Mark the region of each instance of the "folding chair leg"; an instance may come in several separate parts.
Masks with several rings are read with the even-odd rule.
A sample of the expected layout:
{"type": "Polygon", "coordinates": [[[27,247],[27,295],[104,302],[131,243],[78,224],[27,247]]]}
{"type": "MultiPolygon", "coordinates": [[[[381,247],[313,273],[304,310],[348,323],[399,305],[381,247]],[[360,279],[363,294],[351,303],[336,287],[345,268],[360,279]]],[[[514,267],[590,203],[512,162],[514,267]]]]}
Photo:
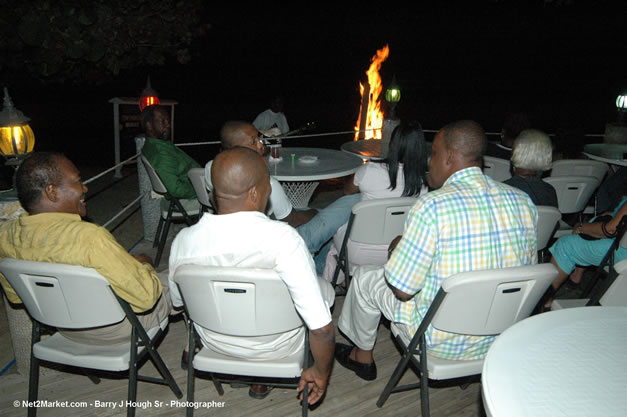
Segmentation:
{"type": "Polygon", "coordinates": [[[420,374],[421,407],[421,411],[422,417],[429,417],[430,414],[428,386],[428,374],[426,362],[427,361],[426,344],[425,335],[423,334],[420,341],[420,374]]]}
{"type": "Polygon", "coordinates": [[[165,222],[164,229],[162,233],[162,235],[160,239],[154,266],[157,267],[159,266],[162,254],[166,243],[170,225],[170,218],[168,217],[165,222]]]}
{"type": "Polygon", "coordinates": [[[160,241],[161,235],[161,230],[163,226],[163,216],[162,218],[160,213],[160,216],[157,229],[153,242],[153,248],[157,246],[160,241]]]}
{"type": "MultiPolygon", "coordinates": [[[[31,357],[29,377],[29,393],[28,395],[29,403],[33,403],[37,400],[38,396],[39,374],[40,361],[33,355],[33,346],[40,341],[40,326],[38,322],[32,319],[32,329],[31,352],[31,357]]],[[[28,406],[28,417],[35,417],[37,412],[37,408],[28,406]]]]}
{"type": "Polygon", "coordinates": [[[380,396],[376,404],[379,408],[383,406],[392,392],[392,391],[396,386],[411,359],[411,352],[404,352],[403,356],[397,365],[394,371],[380,396]]]}
{"type": "Polygon", "coordinates": [[[133,326],[131,333],[131,347],[129,363],[129,373],[128,394],[128,398],[129,404],[127,407],[127,416],[131,417],[135,416],[135,407],[131,405],[136,401],[137,387],[137,359],[138,339],[135,327],[133,326]]]}
{"type": "MultiPolygon", "coordinates": [[[[187,379],[187,400],[188,404],[193,404],[194,398],[194,376],[193,359],[195,352],[195,348],[194,335],[195,331],[193,325],[189,319],[188,322],[188,331],[189,335],[188,342],[188,354],[189,362],[188,360],[187,379]]],[[[194,406],[187,406],[186,415],[188,417],[193,417],[194,406]]]]}

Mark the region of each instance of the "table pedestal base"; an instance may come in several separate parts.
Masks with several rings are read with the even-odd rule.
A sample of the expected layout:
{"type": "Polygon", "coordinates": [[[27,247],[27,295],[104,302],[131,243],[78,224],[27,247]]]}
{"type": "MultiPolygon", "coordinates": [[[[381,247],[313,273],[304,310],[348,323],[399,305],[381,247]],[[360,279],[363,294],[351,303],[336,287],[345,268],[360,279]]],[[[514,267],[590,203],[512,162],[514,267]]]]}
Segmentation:
{"type": "Polygon", "coordinates": [[[307,208],[312,195],[319,183],[318,181],[314,181],[294,182],[289,181],[285,182],[280,182],[289,200],[292,204],[294,208],[307,208]]]}

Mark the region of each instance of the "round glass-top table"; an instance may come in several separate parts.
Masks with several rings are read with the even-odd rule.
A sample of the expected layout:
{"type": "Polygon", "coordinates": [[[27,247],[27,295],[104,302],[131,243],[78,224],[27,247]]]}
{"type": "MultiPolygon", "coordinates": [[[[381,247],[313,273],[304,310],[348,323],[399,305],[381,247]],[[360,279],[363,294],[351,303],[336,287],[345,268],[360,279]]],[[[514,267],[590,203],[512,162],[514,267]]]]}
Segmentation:
{"type": "Polygon", "coordinates": [[[591,159],[601,161],[613,165],[627,166],[627,144],[612,144],[599,143],[595,144],[589,144],[585,145],[583,154],[591,159]]]}
{"type": "Polygon", "coordinates": [[[363,163],[362,159],[354,155],[336,150],[320,148],[283,148],[279,150],[281,156],[278,160],[268,155],[266,159],[269,173],[282,184],[289,200],[295,208],[303,208],[307,207],[310,199],[320,180],[343,177],[352,174],[363,163]]]}
{"type": "Polygon", "coordinates": [[[482,375],[482,392],[487,417],[553,417],[624,416],[627,409],[627,350],[627,307],[581,307],[554,311],[537,315],[518,322],[496,338],[485,359],[482,375]]]}
{"type": "Polygon", "coordinates": [[[354,154],[364,159],[373,160],[379,160],[383,159],[382,152],[382,140],[376,140],[373,139],[369,140],[360,140],[347,142],[341,145],[341,150],[348,153],[354,154]]]}

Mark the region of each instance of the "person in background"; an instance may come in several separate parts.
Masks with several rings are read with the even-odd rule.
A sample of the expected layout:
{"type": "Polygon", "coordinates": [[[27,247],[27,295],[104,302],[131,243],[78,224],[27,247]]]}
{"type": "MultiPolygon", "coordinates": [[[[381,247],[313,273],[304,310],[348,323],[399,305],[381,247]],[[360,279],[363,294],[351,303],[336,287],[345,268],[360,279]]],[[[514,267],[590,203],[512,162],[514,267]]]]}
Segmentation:
{"type": "Polygon", "coordinates": [[[279,134],[286,134],[289,130],[289,126],[284,113],[283,112],[283,99],[278,96],[273,98],[270,104],[270,108],[262,112],[256,117],[252,123],[256,128],[267,136],[276,136],[279,134]],[[278,129],[278,133],[273,128],[278,129]]]}
{"type": "MultiPolygon", "coordinates": [[[[434,299],[442,283],[446,278],[459,272],[530,265],[537,262],[536,241],[537,210],[529,197],[522,191],[493,180],[482,173],[481,167],[486,141],[484,131],[476,122],[465,120],[452,123],[442,128],[435,137],[427,176],[429,187],[435,190],[419,197],[408,215],[403,235],[384,268],[365,266],[359,267],[349,287],[338,324],[339,328],[356,346],[336,343],[335,358],[342,366],[355,372],[358,377],[367,380],[376,379],[377,372],[373,354],[381,314],[398,324],[399,331],[409,338],[414,334],[434,299]]],[[[450,360],[471,360],[483,358],[495,338],[491,336],[473,336],[443,332],[431,327],[426,331],[427,347],[431,355],[450,360]]]]}
{"type": "Polygon", "coordinates": [[[538,130],[532,129],[526,129],[520,133],[514,142],[511,160],[513,172],[513,177],[503,182],[526,192],[530,197],[535,205],[549,206],[558,207],[557,195],[554,187],[542,180],[542,176],[543,172],[551,169],[552,163],[552,142],[548,135],[538,130]]]}
{"type": "MultiPolygon", "coordinates": [[[[572,281],[578,283],[581,279],[582,267],[591,266],[598,266],[601,262],[615,239],[620,222],[627,214],[627,198],[625,195],[620,203],[607,218],[589,223],[577,223],[573,229],[573,234],[560,237],[549,250],[552,255],[551,262],[558,268],[559,274],[545,295],[544,310],[549,310],[553,301],[553,296],[571,274],[577,275],[572,281]]],[[[614,262],[618,263],[627,257],[627,249],[619,246],[614,256],[614,262]]]]}
{"type": "Polygon", "coordinates": [[[141,114],[141,124],[146,136],[141,152],[146,157],[161,179],[168,191],[173,197],[178,199],[186,210],[198,210],[200,206],[192,184],[188,176],[188,171],[192,168],[198,168],[202,166],[194,160],[183,151],[169,141],[170,135],[170,121],[168,111],[163,106],[153,105],[145,108],[141,114]]]}
{"type": "MultiPolygon", "coordinates": [[[[62,154],[49,152],[33,152],[23,161],[16,174],[16,186],[20,203],[27,213],[16,219],[0,224],[0,259],[7,258],[22,260],[77,265],[94,269],[106,279],[118,296],[128,302],[136,313],[139,320],[146,329],[158,326],[168,315],[171,309],[170,298],[160,279],[164,279],[168,274],[157,275],[148,256],[144,254],[133,256],[126,251],[105,228],[83,220],[87,213],[85,198],[88,189],[82,182],[79,171],[71,161],[62,154]]],[[[86,330],[74,330],[60,329],[64,336],[79,343],[111,345],[130,341],[132,326],[126,319],[117,324],[86,330]]],[[[4,276],[0,275],[0,281],[9,301],[13,303],[22,303],[4,276]]]]}
{"type": "MultiPolygon", "coordinates": [[[[286,223],[295,228],[304,240],[310,252],[314,257],[317,273],[322,274],[326,257],[331,245],[330,241],[341,225],[347,222],[353,205],[359,201],[359,195],[349,195],[341,197],[324,208],[319,210],[314,209],[302,210],[294,209],[278,181],[270,176],[272,188],[266,213],[286,223]]],[[[247,147],[262,155],[264,154],[264,146],[261,137],[261,133],[250,123],[242,121],[228,121],[223,126],[220,133],[223,151],[237,147],[247,147]]],[[[213,188],[211,177],[211,168],[213,161],[209,161],[205,167],[205,178],[209,189],[213,188]]]]}
{"type": "MultiPolygon", "coordinates": [[[[211,167],[212,184],[218,209],[217,214],[206,214],[194,225],[181,231],[173,242],[170,258],[170,278],[171,282],[178,267],[185,264],[274,269],[287,286],[297,311],[309,329],[311,351],[314,358],[313,366],[302,371],[298,391],[308,384],[310,391],[309,404],[317,402],[325,392],[333,358],[334,332],[330,310],[334,300],[334,293],[329,283],[316,276],[314,264],[303,240],[293,228],[282,222],[271,220],[264,214],[271,191],[270,177],[263,158],[253,149],[240,147],[222,151],[215,159],[211,167]]],[[[303,343],[306,330],[302,327],[281,334],[253,337],[239,337],[220,334],[197,326],[197,330],[204,345],[219,353],[233,357],[270,359],[288,356],[299,350],[303,343]]],[[[265,398],[270,391],[269,387],[254,384],[250,387],[249,395],[258,399],[265,398]]],[[[175,306],[181,306],[183,302],[176,286],[172,285],[172,301],[175,306]]]]}
{"type": "Polygon", "coordinates": [[[485,155],[499,158],[507,160],[511,158],[513,142],[523,130],[530,128],[531,126],[526,113],[519,112],[510,114],[506,117],[500,134],[500,143],[488,143],[485,155]]]}
{"type": "MultiPolygon", "coordinates": [[[[349,178],[345,184],[344,193],[348,195],[359,193],[361,201],[385,198],[392,198],[404,196],[417,196],[425,194],[428,190],[426,176],[428,151],[422,128],[419,122],[400,123],[392,133],[388,154],[386,159],[379,161],[372,161],[359,167],[353,176],[349,178]]],[[[383,265],[387,259],[388,245],[371,245],[361,244],[348,240],[348,247],[351,265],[383,265]]],[[[347,225],[343,224],[333,238],[333,245],[327,256],[323,275],[326,280],[331,281],[337,264],[336,256],[341,248],[346,231],[347,225]]],[[[338,277],[338,284],[344,280],[343,272],[338,277]]]]}

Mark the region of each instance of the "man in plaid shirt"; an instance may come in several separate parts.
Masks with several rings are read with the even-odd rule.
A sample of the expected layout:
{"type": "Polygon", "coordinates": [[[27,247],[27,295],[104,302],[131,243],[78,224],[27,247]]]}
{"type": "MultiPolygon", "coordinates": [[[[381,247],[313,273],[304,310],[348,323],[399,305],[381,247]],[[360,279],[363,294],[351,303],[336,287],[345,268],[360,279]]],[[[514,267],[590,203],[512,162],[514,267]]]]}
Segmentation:
{"type": "MultiPolygon", "coordinates": [[[[408,215],[403,235],[384,268],[366,266],[359,268],[350,286],[339,321],[339,328],[355,345],[336,344],[335,356],[339,363],[366,380],[376,379],[376,367],[372,355],[381,314],[399,324],[399,328],[409,339],[413,336],[445,278],[457,273],[466,271],[512,267],[537,263],[536,239],[537,210],[526,193],[483,175],[481,170],[483,153],[487,142],[482,128],[474,121],[460,121],[447,125],[434,138],[428,176],[429,187],[436,190],[420,197],[408,215]]],[[[466,360],[478,359],[484,356],[493,340],[493,336],[474,336],[446,333],[430,327],[426,334],[429,353],[445,359],[466,360]]]]}

